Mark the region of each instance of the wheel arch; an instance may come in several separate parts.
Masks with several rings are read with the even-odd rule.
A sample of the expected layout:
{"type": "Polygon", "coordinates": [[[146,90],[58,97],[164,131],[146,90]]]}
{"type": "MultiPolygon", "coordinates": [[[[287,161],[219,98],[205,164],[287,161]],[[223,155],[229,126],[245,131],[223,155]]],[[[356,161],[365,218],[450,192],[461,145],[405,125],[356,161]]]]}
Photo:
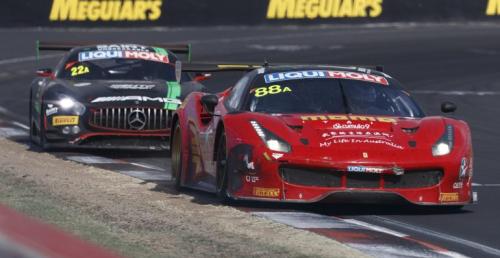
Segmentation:
{"type": "Polygon", "coordinates": [[[176,127],[179,120],[179,116],[178,113],[174,113],[173,117],[172,118],[171,126],[170,131],[170,135],[169,142],[170,150],[172,150],[172,145],[173,141],[172,140],[174,136],[175,131],[175,127],[176,127]]]}

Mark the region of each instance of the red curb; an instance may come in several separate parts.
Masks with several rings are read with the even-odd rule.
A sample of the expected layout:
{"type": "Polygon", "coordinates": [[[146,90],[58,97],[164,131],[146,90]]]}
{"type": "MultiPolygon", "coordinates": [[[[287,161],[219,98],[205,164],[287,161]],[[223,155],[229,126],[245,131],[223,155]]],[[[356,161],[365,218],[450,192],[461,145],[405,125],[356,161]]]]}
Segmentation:
{"type": "Polygon", "coordinates": [[[7,238],[7,242],[12,242],[21,247],[45,257],[72,258],[86,258],[90,257],[109,258],[119,258],[121,257],[100,247],[95,246],[52,226],[39,221],[16,212],[4,206],[0,205],[0,236],[7,238]]]}

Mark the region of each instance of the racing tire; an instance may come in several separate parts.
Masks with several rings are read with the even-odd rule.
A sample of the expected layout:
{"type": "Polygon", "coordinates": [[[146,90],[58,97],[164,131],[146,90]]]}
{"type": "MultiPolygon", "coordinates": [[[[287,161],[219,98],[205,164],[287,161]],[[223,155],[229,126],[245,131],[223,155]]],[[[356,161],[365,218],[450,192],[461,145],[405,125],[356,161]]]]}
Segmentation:
{"type": "Polygon", "coordinates": [[[442,207],[448,211],[453,212],[460,212],[464,207],[464,205],[450,205],[452,206],[448,206],[442,207]]]}
{"type": "Polygon", "coordinates": [[[42,101],[40,109],[39,123],[39,127],[37,132],[39,140],[39,145],[41,149],[45,151],[49,150],[49,148],[47,145],[47,139],[45,135],[45,131],[43,128],[44,121],[43,120],[43,115],[40,115],[44,113],[44,112],[43,108],[44,104],[42,101]]]}
{"type": "Polygon", "coordinates": [[[171,157],[172,179],[174,183],[174,190],[180,191],[182,187],[181,183],[182,171],[182,162],[183,158],[182,151],[182,135],[180,126],[178,122],[174,128],[174,133],[172,138],[171,157]]]}
{"type": "MultiPolygon", "coordinates": [[[[39,124],[39,128],[36,127],[36,123],[33,117],[34,111],[33,109],[32,94],[30,91],[30,102],[29,109],[30,127],[29,136],[31,144],[35,144],[39,146],[42,150],[48,150],[48,148],[46,142],[46,138],[43,130],[42,127],[43,122],[41,117],[40,116],[39,124]]],[[[40,106],[43,107],[43,105],[40,106]]]]}
{"type": "Polygon", "coordinates": [[[226,204],[232,204],[233,201],[229,195],[228,190],[228,176],[227,161],[226,140],[226,136],[223,131],[220,137],[217,148],[216,167],[217,171],[216,176],[216,193],[217,197],[221,203],[226,204]]]}
{"type": "Polygon", "coordinates": [[[30,90],[29,107],[29,116],[30,126],[29,135],[30,145],[37,144],[35,137],[37,136],[35,134],[36,130],[34,122],[33,115],[32,93],[30,90]]]}

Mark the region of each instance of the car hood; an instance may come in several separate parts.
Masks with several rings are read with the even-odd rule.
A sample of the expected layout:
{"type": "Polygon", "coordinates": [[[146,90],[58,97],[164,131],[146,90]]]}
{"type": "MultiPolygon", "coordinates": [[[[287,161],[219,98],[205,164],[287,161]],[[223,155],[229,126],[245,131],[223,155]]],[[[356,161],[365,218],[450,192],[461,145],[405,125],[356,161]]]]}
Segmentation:
{"type": "Polygon", "coordinates": [[[330,115],[288,114],[286,115],[267,115],[258,120],[262,126],[278,135],[292,146],[293,152],[302,156],[309,156],[324,159],[348,160],[359,159],[359,161],[380,160],[385,160],[389,157],[393,160],[411,160],[412,155],[422,155],[431,157],[431,147],[443,135],[445,126],[443,118],[437,117],[413,118],[357,115],[330,115]]]}

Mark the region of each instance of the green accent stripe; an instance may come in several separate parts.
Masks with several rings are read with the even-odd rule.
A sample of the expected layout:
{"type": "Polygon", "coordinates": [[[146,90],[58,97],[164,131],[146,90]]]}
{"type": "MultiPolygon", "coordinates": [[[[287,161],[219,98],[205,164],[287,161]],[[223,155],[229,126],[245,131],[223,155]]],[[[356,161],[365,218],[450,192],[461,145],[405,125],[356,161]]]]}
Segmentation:
{"type": "MultiPolygon", "coordinates": [[[[181,94],[181,87],[179,83],[175,81],[168,81],[167,84],[168,91],[167,94],[167,98],[172,99],[179,99],[181,94]]],[[[178,104],[170,103],[165,103],[164,109],[171,110],[175,110],[177,109],[179,105],[178,104]]]]}
{"type": "Polygon", "coordinates": [[[153,47],[154,51],[158,54],[166,56],[168,56],[168,52],[163,48],[155,47],[153,47]]]}
{"type": "Polygon", "coordinates": [[[35,41],[36,47],[36,59],[38,62],[40,55],[40,49],[39,51],[40,41],[38,40],[35,41]]]}
{"type": "Polygon", "coordinates": [[[188,44],[188,61],[190,64],[192,56],[192,51],[191,44],[188,44]]]}

